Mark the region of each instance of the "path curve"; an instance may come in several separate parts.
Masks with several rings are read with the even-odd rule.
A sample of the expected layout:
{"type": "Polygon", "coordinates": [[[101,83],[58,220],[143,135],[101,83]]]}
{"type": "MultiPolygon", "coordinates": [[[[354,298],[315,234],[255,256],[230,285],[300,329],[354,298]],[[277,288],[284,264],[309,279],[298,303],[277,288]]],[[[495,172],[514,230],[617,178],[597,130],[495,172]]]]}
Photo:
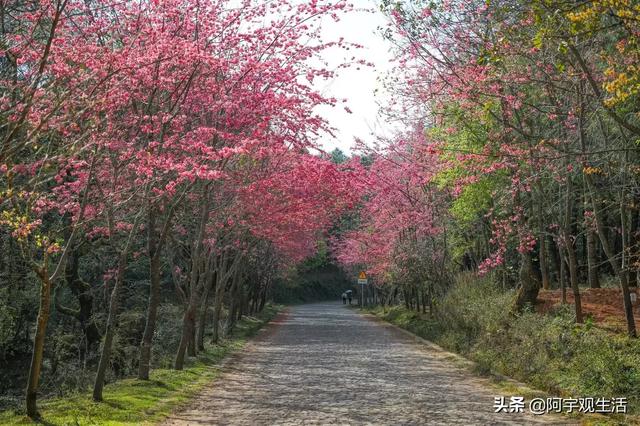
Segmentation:
{"type": "Polygon", "coordinates": [[[426,424],[459,425],[560,424],[551,419],[522,414],[494,413],[493,404],[496,391],[488,387],[485,381],[451,362],[446,352],[420,343],[393,327],[367,318],[341,304],[323,303],[297,306],[277,318],[232,362],[227,366],[221,376],[203,391],[188,408],[170,417],[164,425],[293,425],[326,424],[421,425],[426,424]]]}

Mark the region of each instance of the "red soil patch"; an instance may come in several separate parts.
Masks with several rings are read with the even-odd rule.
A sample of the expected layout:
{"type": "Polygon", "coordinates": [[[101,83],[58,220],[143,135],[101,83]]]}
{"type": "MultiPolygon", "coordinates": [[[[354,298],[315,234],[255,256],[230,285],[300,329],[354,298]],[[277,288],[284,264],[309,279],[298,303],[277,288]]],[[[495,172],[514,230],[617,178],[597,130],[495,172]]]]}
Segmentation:
{"type": "MultiPolygon", "coordinates": [[[[621,290],[616,288],[610,288],[590,289],[581,289],[581,305],[584,316],[591,316],[596,323],[606,328],[622,332],[626,331],[626,323],[621,290]]],[[[562,295],[561,290],[541,290],[538,297],[537,311],[542,313],[547,312],[556,306],[561,303],[562,295]]],[[[634,315],[636,323],[636,328],[640,330],[640,296],[633,305],[634,315]]],[[[572,291],[569,287],[567,290],[567,302],[573,305],[574,300],[572,291]]],[[[631,288],[631,293],[637,293],[637,288],[631,288]]]]}

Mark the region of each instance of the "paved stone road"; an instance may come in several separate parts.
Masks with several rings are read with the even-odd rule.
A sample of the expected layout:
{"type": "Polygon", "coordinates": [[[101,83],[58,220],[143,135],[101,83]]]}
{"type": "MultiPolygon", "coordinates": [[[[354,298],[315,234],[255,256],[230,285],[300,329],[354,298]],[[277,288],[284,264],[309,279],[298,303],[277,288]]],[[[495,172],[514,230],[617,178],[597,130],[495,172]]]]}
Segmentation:
{"type": "Polygon", "coordinates": [[[354,424],[414,425],[431,424],[487,425],[506,424],[556,424],[552,420],[520,414],[493,414],[493,399],[496,394],[485,382],[447,360],[447,354],[418,342],[396,329],[365,317],[339,304],[326,303],[297,306],[271,324],[225,370],[187,409],[174,415],[167,421],[166,425],[245,425],[354,424]]]}

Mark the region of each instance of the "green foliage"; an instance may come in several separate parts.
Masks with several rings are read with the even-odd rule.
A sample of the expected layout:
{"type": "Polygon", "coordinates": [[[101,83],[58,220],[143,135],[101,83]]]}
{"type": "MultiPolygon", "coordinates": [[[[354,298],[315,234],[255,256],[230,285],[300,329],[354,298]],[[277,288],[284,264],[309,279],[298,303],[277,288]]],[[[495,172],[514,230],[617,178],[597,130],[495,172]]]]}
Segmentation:
{"type": "Polygon", "coordinates": [[[9,300],[8,293],[8,289],[4,288],[0,288],[0,347],[6,347],[15,333],[17,333],[15,329],[18,315],[17,309],[5,302],[9,300]]]}
{"type": "Polygon", "coordinates": [[[312,268],[301,268],[292,275],[275,283],[271,296],[276,303],[290,304],[328,300],[338,300],[343,292],[352,287],[353,283],[346,275],[342,269],[332,263],[328,263],[312,268]]]}
{"type": "Polygon", "coordinates": [[[450,210],[454,218],[463,224],[467,224],[477,219],[479,212],[486,211],[491,205],[491,196],[492,192],[496,187],[495,180],[490,178],[481,178],[478,182],[465,186],[460,195],[453,202],[450,210]]]}
{"type": "Polygon", "coordinates": [[[315,255],[306,259],[301,265],[297,266],[300,271],[308,271],[326,266],[329,262],[329,259],[327,243],[323,240],[319,240],[317,243],[317,249],[315,255]]]}
{"type": "MultiPolygon", "coordinates": [[[[152,348],[152,360],[153,364],[161,368],[171,368],[173,363],[182,332],[182,324],[178,321],[170,321],[164,320],[158,322],[154,338],[158,341],[164,343],[161,345],[154,345],[152,348]]],[[[170,318],[180,318],[183,312],[181,306],[168,303],[160,305],[158,312],[158,317],[163,319],[170,318]]]]}
{"type": "Polygon", "coordinates": [[[343,151],[338,148],[335,148],[331,153],[331,161],[336,164],[341,164],[346,162],[349,158],[343,151]]]}
{"type": "MultiPolygon", "coordinates": [[[[208,346],[188,367],[181,371],[166,369],[153,370],[149,381],[142,381],[135,379],[122,380],[106,386],[104,394],[104,402],[98,403],[92,401],[89,394],[82,393],[69,397],[42,402],[41,413],[47,425],[147,425],[154,424],[168,415],[177,407],[185,402],[208,383],[217,377],[220,371],[216,366],[231,353],[242,348],[247,338],[254,334],[277,313],[280,307],[268,305],[258,318],[247,317],[239,323],[233,337],[219,345],[208,346]]],[[[30,420],[13,411],[0,412],[0,425],[26,424],[34,424],[30,420]]]]}

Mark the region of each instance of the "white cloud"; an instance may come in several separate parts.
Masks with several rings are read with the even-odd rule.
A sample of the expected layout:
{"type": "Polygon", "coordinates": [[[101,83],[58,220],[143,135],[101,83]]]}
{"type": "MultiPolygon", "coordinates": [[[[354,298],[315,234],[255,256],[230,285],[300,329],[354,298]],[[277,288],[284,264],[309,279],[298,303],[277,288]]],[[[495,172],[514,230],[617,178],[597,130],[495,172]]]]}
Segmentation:
{"type": "Polygon", "coordinates": [[[391,44],[382,37],[380,28],[386,28],[387,22],[385,17],[376,6],[376,0],[357,0],[360,5],[369,7],[370,11],[354,11],[343,16],[338,23],[326,18],[322,23],[322,35],[325,41],[334,40],[344,37],[345,41],[363,45],[363,49],[353,49],[346,51],[336,48],[324,52],[323,57],[331,67],[350,60],[351,56],[373,63],[374,68],[363,66],[340,70],[338,76],[330,81],[317,80],[313,85],[326,96],[347,100],[346,104],[340,103],[335,107],[319,107],[316,112],[329,120],[330,124],[337,129],[335,139],[327,136],[320,142],[325,150],[330,151],[337,147],[346,152],[352,148],[356,137],[370,144],[374,139],[373,134],[389,135],[392,128],[379,115],[379,107],[376,102],[384,104],[387,95],[384,91],[383,80],[393,66],[393,56],[390,51],[391,44]],[[349,114],[343,106],[347,107],[353,112],[349,114]]]}

